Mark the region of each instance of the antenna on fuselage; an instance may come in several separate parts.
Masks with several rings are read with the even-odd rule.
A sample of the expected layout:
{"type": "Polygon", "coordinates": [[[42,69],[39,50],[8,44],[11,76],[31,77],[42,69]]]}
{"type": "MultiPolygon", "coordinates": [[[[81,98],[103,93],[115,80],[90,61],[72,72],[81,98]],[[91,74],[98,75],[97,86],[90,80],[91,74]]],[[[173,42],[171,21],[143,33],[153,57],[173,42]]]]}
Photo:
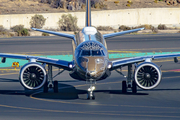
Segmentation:
{"type": "Polygon", "coordinates": [[[88,27],[86,26],[91,26],[91,0],[86,0],[86,21],[85,26],[88,27]]]}

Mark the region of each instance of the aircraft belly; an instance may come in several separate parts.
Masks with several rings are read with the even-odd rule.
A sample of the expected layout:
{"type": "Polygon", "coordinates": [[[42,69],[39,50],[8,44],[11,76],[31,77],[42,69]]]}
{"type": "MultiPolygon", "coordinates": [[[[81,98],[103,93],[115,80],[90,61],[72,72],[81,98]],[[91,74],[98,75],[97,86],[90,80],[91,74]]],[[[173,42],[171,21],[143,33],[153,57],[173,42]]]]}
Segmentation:
{"type": "Polygon", "coordinates": [[[73,78],[73,79],[85,81],[86,80],[81,77],[80,76],[77,71],[73,71],[68,74],[73,78]]]}
{"type": "MultiPolygon", "coordinates": [[[[71,71],[69,74],[72,78],[78,80],[83,81],[87,81],[86,76],[85,78],[85,73],[82,73],[82,70],[81,72],[76,69],[75,71],[71,71]]],[[[110,76],[111,74],[112,73],[108,70],[106,70],[104,74],[100,77],[97,79],[94,80],[98,81],[103,80],[110,76]]],[[[101,73],[100,72],[100,74],[101,74],[101,73]]]]}

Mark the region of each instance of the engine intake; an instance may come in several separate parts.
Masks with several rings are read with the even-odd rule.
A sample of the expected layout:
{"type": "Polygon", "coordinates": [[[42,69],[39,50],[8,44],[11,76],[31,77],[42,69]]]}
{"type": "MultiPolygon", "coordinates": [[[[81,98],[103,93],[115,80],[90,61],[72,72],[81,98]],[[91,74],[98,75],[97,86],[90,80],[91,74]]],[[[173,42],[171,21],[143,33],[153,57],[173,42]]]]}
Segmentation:
{"type": "Polygon", "coordinates": [[[21,69],[19,74],[19,78],[20,82],[25,88],[34,90],[37,89],[41,88],[45,83],[46,81],[46,71],[44,67],[38,63],[34,62],[33,63],[32,62],[25,64],[21,69]]]}
{"type": "Polygon", "coordinates": [[[154,88],[160,83],[162,76],[161,70],[159,68],[156,64],[148,62],[145,62],[140,64],[136,67],[134,77],[136,83],[140,88],[145,89],[152,89],[154,88]]]}

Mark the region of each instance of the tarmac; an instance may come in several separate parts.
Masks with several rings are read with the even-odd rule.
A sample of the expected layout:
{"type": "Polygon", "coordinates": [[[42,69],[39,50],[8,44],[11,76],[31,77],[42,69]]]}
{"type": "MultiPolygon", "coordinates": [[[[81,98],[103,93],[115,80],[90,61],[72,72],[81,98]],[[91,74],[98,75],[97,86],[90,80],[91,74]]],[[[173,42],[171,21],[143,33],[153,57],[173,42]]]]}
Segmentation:
{"type": "MultiPolygon", "coordinates": [[[[122,119],[132,120],[136,119],[143,120],[145,119],[150,120],[180,119],[180,74],[179,76],[180,68],[179,63],[174,63],[173,58],[169,59],[164,59],[153,61],[155,63],[159,66],[161,66],[162,74],[162,80],[158,87],[152,90],[143,90],[139,88],[137,94],[132,94],[130,88],[126,94],[123,94],[121,90],[122,82],[125,78],[114,71],[112,73],[110,77],[105,80],[97,82],[95,93],[96,99],[94,100],[88,100],[86,99],[88,84],[85,82],[72,79],[66,71],[54,79],[58,81],[59,88],[59,92],[54,94],[52,90],[47,93],[43,93],[42,89],[34,91],[25,90],[19,82],[18,77],[19,68],[16,70],[10,67],[0,68],[0,119],[5,120],[25,120],[40,119],[47,120],[51,119],[56,120],[56,119],[77,120],[97,120],[101,119],[106,120],[113,119],[111,120],[122,119]]],[[[112,53],[152,52],[179,52],[180,50],[179,43],[180,45],[180,34],[156,34],[154,35],[128,35],[107,39],[108,50],[112,53]]],[[[23,54],[34,55],[55,55],[72,54],[71,40],[60,37],[16,37],[12,38],[0,38],[0,49],[1,53],[23,54]]],[[[53,68],[53,72],[54,76],[58,72],[56,68],[53,68]]],[[[123,68],[123,73],[126,74],[127,68],[123,68]]]]}

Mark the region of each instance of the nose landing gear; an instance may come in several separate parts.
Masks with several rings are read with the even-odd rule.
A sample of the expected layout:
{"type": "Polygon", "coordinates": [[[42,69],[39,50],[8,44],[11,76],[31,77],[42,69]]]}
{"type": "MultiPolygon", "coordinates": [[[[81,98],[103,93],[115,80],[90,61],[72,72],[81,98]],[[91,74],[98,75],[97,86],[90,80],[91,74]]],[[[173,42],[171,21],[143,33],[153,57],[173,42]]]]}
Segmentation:
{"type": "Polygon", "coordinates": [[[90,86],[87,91],[87,99],[89,100],[90,99],[95,100],[95,96],[93,91],[95,90],[95,86],[96,82],[95,80],[88,80],[85,82],[89,82],[90,84],[90,86]]]}
{"type": "Polygon", "coordinates": [[[89,89],[88,90],[87,97],[88,101],[90,99],[94,100],[95,98],[94,92],[93,91],[95,90],[95,86],[91,85],[89,89]]]}

